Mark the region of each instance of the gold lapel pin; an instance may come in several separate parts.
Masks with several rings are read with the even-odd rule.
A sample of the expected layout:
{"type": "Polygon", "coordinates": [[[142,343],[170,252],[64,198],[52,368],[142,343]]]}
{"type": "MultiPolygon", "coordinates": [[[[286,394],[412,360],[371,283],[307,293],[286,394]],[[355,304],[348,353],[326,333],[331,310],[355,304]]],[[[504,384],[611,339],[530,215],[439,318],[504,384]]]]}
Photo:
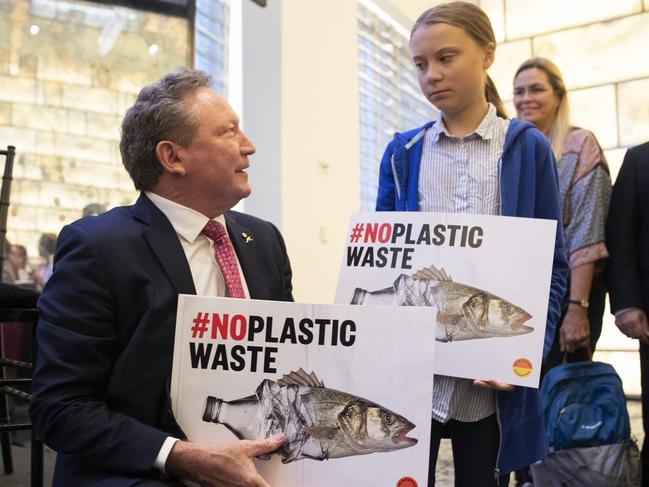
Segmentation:
{"type": "Polygon", "coordinates": [[[241,235],[244,239],[245,243],[247,244],[253,241],[253,240],[252,236],[246,233],[247,232],[242,232],[241,235]]]}

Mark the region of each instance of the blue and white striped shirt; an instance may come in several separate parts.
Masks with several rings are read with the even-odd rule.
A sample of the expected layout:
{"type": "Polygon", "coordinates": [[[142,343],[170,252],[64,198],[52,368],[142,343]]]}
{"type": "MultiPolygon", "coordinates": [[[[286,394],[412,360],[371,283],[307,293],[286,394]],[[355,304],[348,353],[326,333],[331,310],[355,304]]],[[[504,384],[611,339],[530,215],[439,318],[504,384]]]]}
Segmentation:
{"type": "MultiPolygon", "coordinates": [[[[500,194],[499,165],[510,120],[498,118],[494,105],[490,104],[487,113],[475,131],[463,137],[454,136],[449,134],[439,113],[433,126],[426,132],[419,177],[419,211],[500,215],[500,194]]],[[[473,380],[435,375],[432,414],[434,419],[444,423],[450,419],[466,422],[474,422],[495,413],[495,395],[492,390],[473,385],[473,380]]]]}

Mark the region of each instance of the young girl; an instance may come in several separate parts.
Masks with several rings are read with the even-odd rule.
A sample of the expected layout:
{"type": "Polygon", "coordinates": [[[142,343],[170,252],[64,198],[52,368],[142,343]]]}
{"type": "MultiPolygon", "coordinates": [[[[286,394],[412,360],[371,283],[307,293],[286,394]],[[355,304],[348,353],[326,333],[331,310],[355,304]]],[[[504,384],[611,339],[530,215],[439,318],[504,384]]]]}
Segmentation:
{"type": "MultiPolygon", "coordinates": [[[[500,98],[486,71],[494,60],[495,38],[489,19],[479,7],[463,2],[454,2],[436,6],[423,13],[415,23],[411,32],[410,46],[422,92],[439,111],[437,118],[422,127],[405,133],[397,133],[388,146],[381,162],[376,211],[418,211],[474,213],[550,219],[558,221],[544,351],[544,358],[551,346],[566,286],[567,264],[563,250],[556,167],[550,146],[543,134],[526,122],[506,119],[500,98]]],[[[547,450],[537,390],[512,386],[492,381],[474,381],[436,375],[433,396],[429,486],[435,484],[435,466],[441,437],[451,436],[457,487],[474,486],[507,485],[509,472],[544,458],[547,450]]]]}

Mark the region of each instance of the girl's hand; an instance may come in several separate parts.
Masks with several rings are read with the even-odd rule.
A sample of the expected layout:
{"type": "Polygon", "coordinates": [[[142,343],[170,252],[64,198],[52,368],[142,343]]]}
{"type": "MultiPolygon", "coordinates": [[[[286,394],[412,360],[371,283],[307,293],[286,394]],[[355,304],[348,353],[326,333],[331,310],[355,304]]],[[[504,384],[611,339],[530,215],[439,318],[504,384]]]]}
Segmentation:
{"type": "Polygon", "coordinates": [[[474,386],[475,385],[486,388],[499,391],[510,391],[514,389],[513,385],[503,383],[493,380],[479,380],[477,379],[473,381],[474,386]]]}
{"type": "Polygon", "coordinates": [[[569,306],[568,310],[565,316],[560,329],[560,344],[561,352],[573,353],[576,349],[581,348],[588,347],[590,338],[590,326],[587,314],[587,309],[580,306],[569,306]]]}

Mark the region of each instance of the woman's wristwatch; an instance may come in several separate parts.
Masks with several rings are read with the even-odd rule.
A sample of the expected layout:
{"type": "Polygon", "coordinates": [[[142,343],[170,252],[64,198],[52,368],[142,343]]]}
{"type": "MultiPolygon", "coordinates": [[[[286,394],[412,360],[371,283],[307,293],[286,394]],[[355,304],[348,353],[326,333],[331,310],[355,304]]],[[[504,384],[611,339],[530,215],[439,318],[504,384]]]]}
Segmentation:
{"type": "Polygon", "coordinates": [[[568,302],[570,304],[574,304],[580,306],[585,309],[588,309],[589,307],[589,301],[586,299],[576,300],[578,299],[569,299],[568,302]]]}

